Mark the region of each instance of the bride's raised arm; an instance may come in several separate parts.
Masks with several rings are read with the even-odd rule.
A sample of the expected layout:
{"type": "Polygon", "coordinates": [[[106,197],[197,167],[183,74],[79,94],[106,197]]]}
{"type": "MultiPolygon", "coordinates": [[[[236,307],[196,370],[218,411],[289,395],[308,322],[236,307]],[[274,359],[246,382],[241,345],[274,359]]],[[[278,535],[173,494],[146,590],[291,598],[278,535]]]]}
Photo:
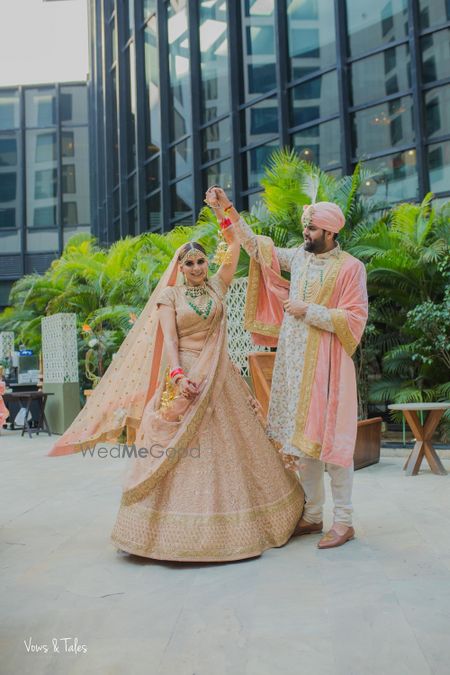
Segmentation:
{"type": "MultiPolygon", "coordinates": [[[[208,204],[215,212],[219,222],[224,216],[230,220],[233,225],[234,235],[239,241],[242,246],[249,256],[260,262],[259,257],[258,237],[236,209],[221,187],[213,186],[207,191],[205,200],[208,204]]],[[[282,270],[290,272],[292,259],[295,253],[295,249],[275,247],[275,251],[282,270]]]]}

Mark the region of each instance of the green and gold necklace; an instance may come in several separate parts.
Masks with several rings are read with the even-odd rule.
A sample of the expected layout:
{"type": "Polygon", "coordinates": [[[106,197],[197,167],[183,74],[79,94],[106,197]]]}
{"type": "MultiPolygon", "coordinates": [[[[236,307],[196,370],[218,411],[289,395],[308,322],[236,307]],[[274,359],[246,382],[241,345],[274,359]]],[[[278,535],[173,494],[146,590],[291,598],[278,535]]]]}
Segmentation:
{"type": "Polygon", "coordinates": [[[185,294],[188,299],[187,301],[189,306],[197,313],[197,315],[206,320],[210,314],[213,303],[212,299],[208,293],[206,284],[205,282],[198,286],[186,286],[185,290],[185,294]]]}

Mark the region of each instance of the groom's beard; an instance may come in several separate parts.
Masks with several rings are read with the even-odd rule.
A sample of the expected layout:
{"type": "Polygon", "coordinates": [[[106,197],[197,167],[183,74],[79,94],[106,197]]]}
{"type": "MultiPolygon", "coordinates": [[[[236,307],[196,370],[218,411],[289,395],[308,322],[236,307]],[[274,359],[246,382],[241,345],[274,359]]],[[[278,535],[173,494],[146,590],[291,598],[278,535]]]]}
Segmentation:
{"type": "Polygon", "coordinates": [[[304,250],[316,254],[320,254],[324,252],[326,247],[325,240],[325,232],[323,232],[321,238],[314,240],[310,240],[304,239],[304,250]]]}

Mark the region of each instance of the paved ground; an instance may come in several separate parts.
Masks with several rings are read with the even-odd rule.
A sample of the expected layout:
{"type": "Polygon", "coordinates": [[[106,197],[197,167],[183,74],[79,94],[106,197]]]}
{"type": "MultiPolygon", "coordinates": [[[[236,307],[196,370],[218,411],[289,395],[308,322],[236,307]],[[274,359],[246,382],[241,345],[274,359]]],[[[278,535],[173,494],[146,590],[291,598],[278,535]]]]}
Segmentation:
{"type": "Polygon", "coordinates": [[[317,551],[317,537],[304,537],[251,561],[217,565],[163,564],[118,553],[108,539],[119,503],[122,461],[81,457],[49,458],[45,454],[50,445],[48,437],[21,439],[16,431],[0,435],[2,548],[1,553],[1,642],[0,673],[9,675],[50,674],[223,675],[449,675],[450,664],[450,476],[438,477],[424,470],[418,477],[404,478],[401,458],[383,458],[380,464],[355,474],[356,540],[334,551],[317,551]],[[64,637],[69,648],[76,637],[87,653],[64,652],[64,637]],[[24,641],[48,645],[49,653],[27,651],[24,641]],[[53,652],[52,639],[58,639],[59,653],[53,652]]]}

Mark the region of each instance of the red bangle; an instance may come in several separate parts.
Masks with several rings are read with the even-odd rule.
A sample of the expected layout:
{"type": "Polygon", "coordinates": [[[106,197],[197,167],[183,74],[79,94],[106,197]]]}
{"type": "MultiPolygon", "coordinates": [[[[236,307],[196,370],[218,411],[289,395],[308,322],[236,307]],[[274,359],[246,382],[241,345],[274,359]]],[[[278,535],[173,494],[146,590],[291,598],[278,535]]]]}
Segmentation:
{"type": "Polygon", "coordinates": [[[233,206],[233,203],[230,203],[230,205],[224,209],[224,211],[225,213],[233,208],[234,204],[233,206]]]}
{"type": "Polygon", "coordinates": [[[231,225],[232,225],[232,222],[230,218],[224,218],[220,223],[220,228],[223,230],[227,228],[231,225]]]}
{"type": "Polygon", "coordinates": [[[172,380],[176,375],[182,374],[180,375],[184,375],[184,371],[180,366],[179,368],[172,370],[169,375],[172,380]]]}

